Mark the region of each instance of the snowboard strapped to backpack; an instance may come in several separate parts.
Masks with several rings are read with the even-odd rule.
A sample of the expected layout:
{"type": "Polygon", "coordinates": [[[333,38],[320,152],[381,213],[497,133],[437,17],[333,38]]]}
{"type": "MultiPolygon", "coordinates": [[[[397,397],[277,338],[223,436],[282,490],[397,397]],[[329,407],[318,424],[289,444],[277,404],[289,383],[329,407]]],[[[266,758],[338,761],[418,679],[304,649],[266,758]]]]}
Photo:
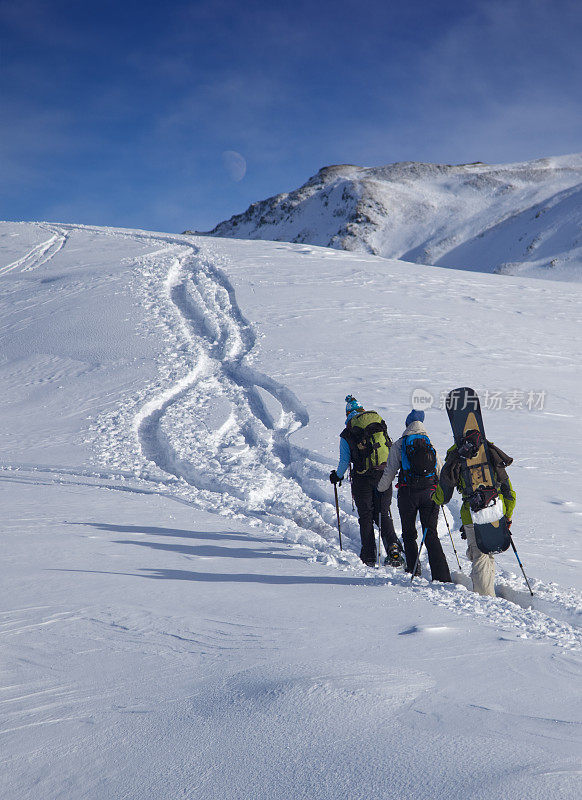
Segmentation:
{"type": "Polygon", "coordinates": [[[412,434],[402,438],[401,467],[398,486],[407,486],[414,489],[425,489],[436,486],[437,481],[436,464],[437,466],[436,452],[427,435],[423,434],[412,434]]]}
{"type": "Polygon", "coordinates": [[[389,451],[392,441],[388,435],[386,423],[376,411],[363,411],[350,419],[346,426],[347,439],[349,443],[354,465],[354,472],[359,475],[363,475],[373,469],[383,469],[388,459],[389,451]]]}
{"type": "Polygon", "coordinates": [[[504,552],[511,545],[511,538],[505,517],[503,500],[499,493],[507,497],[511,492],[509,481],[505,468],[512,463],[512,459],[486,439],[478,394],[468,386],[452,390],[447,396],[445,405],[454,436],[456,448],[449,451],[443,483],[452,480],[461,481],[463,501],[468,504],[475,533],[476,542],[480,551],[487,554],[504,552]]]}

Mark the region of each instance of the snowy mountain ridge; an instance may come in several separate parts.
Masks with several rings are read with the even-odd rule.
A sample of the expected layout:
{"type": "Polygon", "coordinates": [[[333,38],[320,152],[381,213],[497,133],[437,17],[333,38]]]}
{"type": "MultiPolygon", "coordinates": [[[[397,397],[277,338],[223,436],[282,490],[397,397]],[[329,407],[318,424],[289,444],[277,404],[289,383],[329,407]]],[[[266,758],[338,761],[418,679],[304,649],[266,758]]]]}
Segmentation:
{"type": "Polygon", "coordinates": [[[503,165],[488,165],[478,162],[456,166],[411,162],[368,168],[349,165],[326,166],[299,188],[252,204],[245,212],[219,224],[207,235],[313,244],[423,264],[563,280],[582,280],[582,153],[503,165]]]}

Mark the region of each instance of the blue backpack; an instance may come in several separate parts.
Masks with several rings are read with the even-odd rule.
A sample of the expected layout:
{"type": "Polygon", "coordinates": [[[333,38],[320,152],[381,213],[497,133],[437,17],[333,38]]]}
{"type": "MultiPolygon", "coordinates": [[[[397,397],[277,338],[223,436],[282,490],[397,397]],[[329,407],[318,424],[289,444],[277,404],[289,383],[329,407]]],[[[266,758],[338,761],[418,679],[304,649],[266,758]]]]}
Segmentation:
{"type": "Polygon", "coordinates": [[[423,434],[412,434],[403,438],[401,453],[401,468],[399,478],[399,485],[404,485],[416,489],[425,489],[435,486],[437,482],[436,463],[436,452],[427,435],[423,434]]]}

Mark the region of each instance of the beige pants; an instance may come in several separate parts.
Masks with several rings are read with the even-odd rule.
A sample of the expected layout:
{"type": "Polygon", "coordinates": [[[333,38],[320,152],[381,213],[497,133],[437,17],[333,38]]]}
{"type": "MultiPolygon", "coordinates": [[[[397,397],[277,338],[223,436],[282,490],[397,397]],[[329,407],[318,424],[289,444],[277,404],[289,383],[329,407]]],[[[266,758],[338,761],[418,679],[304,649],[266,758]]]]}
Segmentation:
{"type": "Polygon", "coordinates": [[[495,568],[494,556],[491,554],[485,554],[480,551],[475,540],[475,533],[473,525],[464,524],[464,528],[467,538],[467,556],[472,562],[471,576],[473,587],[473,591],[481,595],[490,596],[495,596],[494,584],[495,568]]]}

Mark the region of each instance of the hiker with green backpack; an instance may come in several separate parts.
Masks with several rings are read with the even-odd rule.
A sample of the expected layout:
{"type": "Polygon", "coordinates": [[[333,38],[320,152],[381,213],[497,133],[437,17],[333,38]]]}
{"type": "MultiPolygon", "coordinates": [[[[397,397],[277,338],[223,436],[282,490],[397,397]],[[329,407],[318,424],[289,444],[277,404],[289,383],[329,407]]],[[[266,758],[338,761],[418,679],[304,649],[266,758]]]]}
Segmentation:
{"type": "Polygon", "coordinates": [[[392,495],[392,485],[384,491],[378,492],[377,487],[388,459],[391,442],[387,432],[386,423],[377,412],[365,410],[351,394],[346,399],[346,425],[340,436],[340,457],[338,467],[330,473],[331,484],[340,484],[351,464],[352,495],[358,511],[361,542],[360,558],[368,566],[374,566],[376,562],[376,544],[374,530],[374,521],[380,522],[381,536],[387,555],[384,563],[399,567],[403,563],[400,553],[400,546],[395,532],[390,510],[392,495]]]}

